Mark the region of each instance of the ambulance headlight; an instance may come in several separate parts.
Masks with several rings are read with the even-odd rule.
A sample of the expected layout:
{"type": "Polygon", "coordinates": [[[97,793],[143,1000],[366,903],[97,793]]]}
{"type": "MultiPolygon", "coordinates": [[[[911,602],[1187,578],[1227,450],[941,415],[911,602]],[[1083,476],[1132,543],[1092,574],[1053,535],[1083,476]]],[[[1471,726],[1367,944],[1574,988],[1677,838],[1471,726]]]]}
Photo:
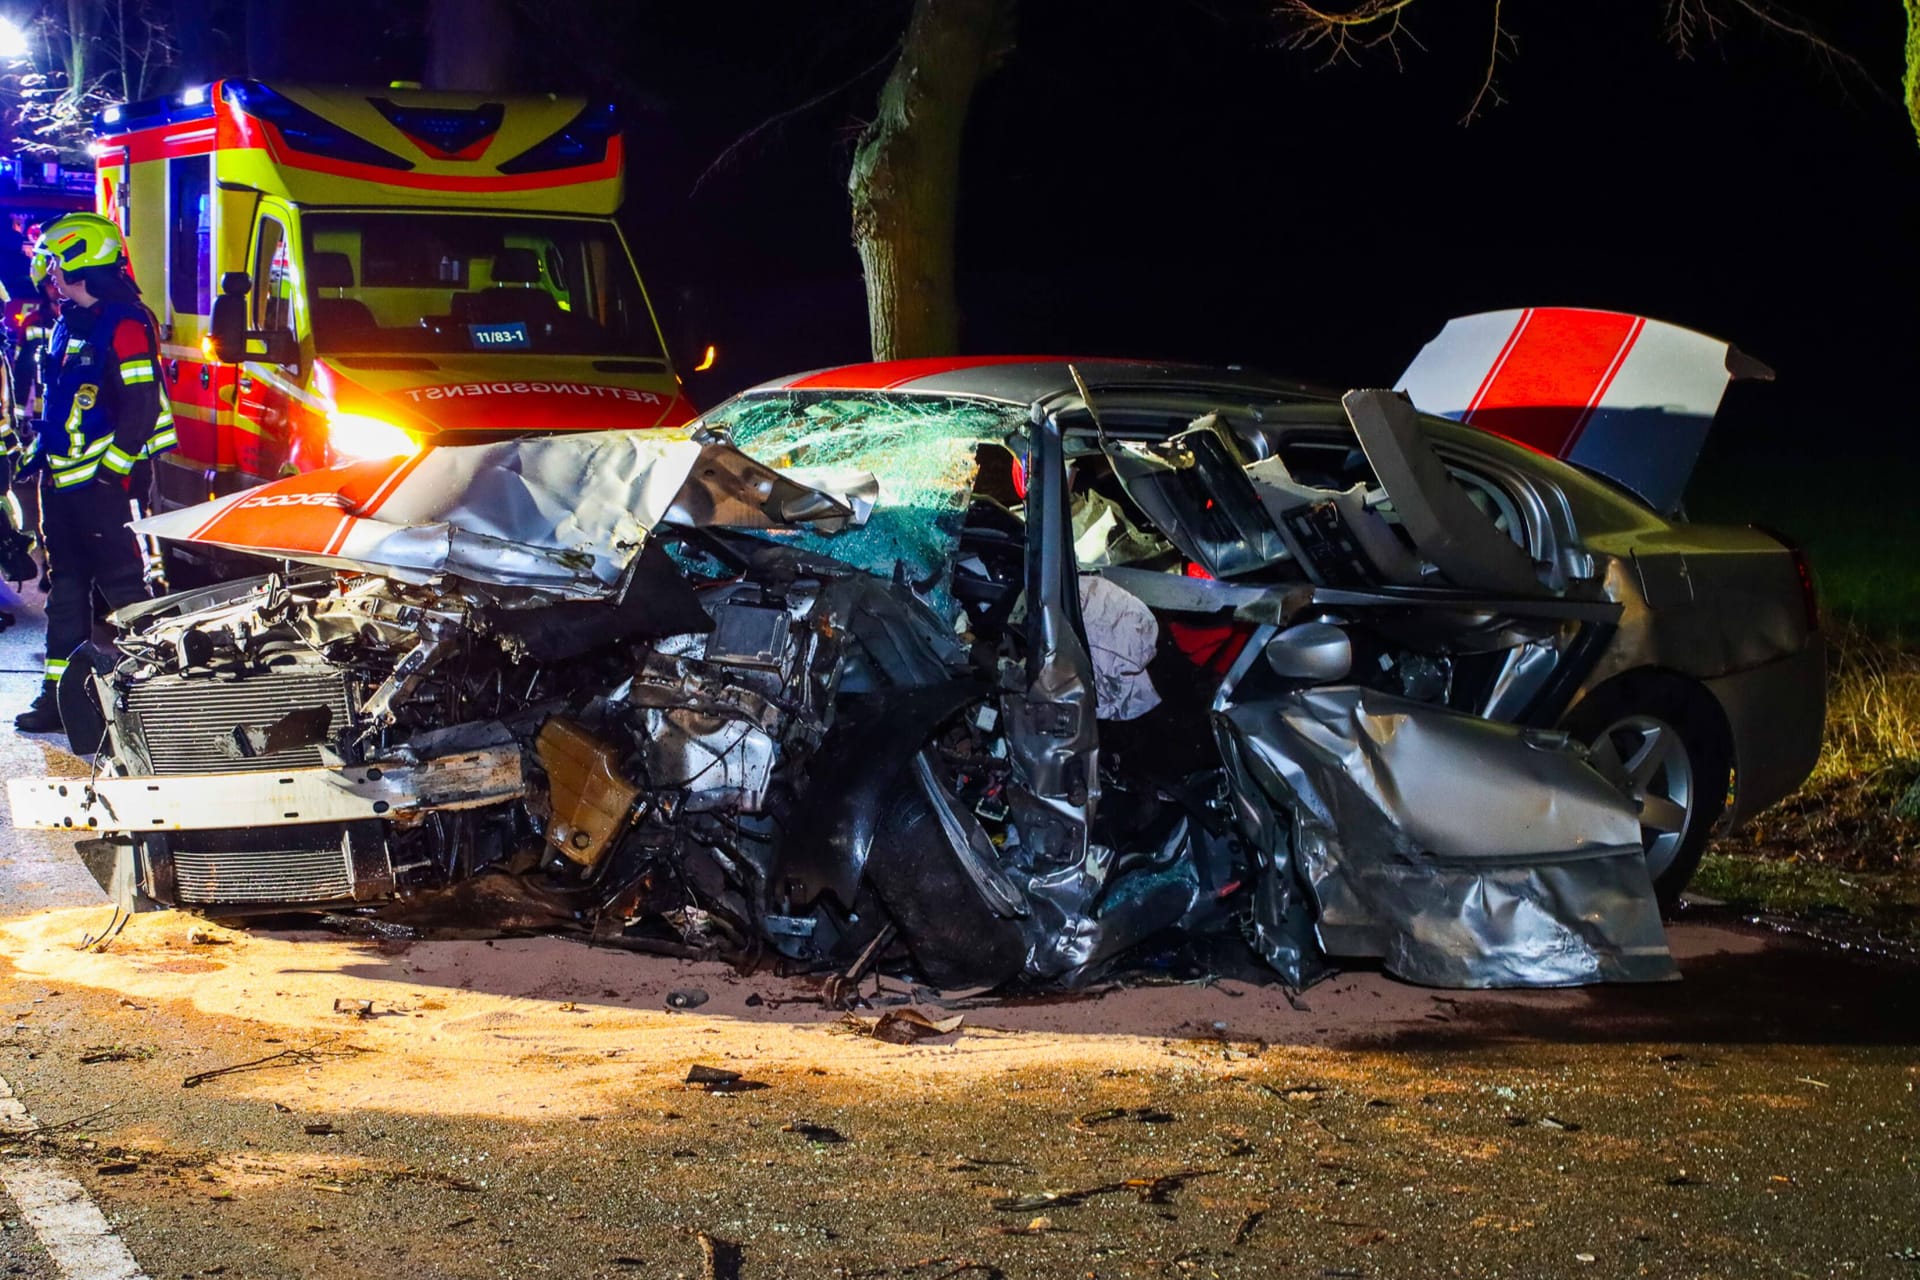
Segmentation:
{"type": "Polygon", "coordinates": [[[392,423],[368,415],[336,411],[328,414],[329,446],[336,460],[347,461],[409,456],[419,453],[420,442],[402,428],[392,423]]]}

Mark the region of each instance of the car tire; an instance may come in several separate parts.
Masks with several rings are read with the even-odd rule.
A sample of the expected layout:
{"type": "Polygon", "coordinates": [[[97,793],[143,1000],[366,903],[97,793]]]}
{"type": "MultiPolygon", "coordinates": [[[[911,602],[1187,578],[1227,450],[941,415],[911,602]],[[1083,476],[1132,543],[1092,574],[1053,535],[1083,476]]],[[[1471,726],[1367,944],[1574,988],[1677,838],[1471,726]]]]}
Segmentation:
{"type": "Polygon", "coordinates": [[[1583,699],[1566,715],[1561,726],[1588,747],[1592,765],[1642,807],[1642,842],[1662,913],[1671,913],[1695,871],[1731,794],[1732,750],[1724,720],[1707,692],[1682,678],[1658,673],[1637,673],[1607,683],[1583,699]]]}

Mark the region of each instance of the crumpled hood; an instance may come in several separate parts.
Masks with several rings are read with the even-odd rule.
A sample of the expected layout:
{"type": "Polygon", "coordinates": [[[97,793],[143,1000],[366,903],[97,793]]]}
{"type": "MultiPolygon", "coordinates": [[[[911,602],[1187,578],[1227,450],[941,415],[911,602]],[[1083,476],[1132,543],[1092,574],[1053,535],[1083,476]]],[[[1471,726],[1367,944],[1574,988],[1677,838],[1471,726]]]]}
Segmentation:
{"type": "Polygon", "coordinates": [[[641,361],[600,360],[584,357],[437,354],[430,357],[326,356],[317,364],[316,381],[326,400],[340,409],[382,417],[421,432],[512,431],[516,432],[589,431],[680,426],[695,412],[668,371],[641,361]]]}
{"type": "Polygon", "coordinates": [[[412,457],[363,461],[299,475],[211,502],[137,521],[136,532],[417,582],[451,575],[494,586],[532,588],[575,600],[611,595],[651,529],[664,522],[694,527],[772,528],[805,525],[826,533],[864,522],[877,495],[877,483],[868,475],[811,481],[761,465],[730,445],[697,441],[678,431],[609,431],[460,447],[426,449],[412,457]]]}

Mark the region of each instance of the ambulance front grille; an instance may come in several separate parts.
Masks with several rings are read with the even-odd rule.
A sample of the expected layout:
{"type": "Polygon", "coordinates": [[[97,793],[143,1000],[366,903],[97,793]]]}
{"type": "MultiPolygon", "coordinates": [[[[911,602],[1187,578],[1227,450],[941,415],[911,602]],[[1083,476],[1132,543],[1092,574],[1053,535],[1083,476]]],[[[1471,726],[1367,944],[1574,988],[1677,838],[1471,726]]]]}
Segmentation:
{"type": "Polygon", "coordinates": [[[431,440],[436,447],[465,446],[500,443],[510,441],[543,438],[549,436],[570,433],[547,430],[532,430],[512,428],[453,429],[440,431],[431,440]]]}
{"type": "Polygon", "coordinates": [[[264,771],[324,765],[319,742],[248,756],[236,747],[236,730],[243,728],[264,732],[294,712],[324,706],[330,711],[328,739],[338,741],[351,720],[346,672],[335,668],[304,666],[296,669],[234,675],[165,675],[136,683],[128,693],[128,705],[139,728],[153,774],[166,775],[264,771]]]}

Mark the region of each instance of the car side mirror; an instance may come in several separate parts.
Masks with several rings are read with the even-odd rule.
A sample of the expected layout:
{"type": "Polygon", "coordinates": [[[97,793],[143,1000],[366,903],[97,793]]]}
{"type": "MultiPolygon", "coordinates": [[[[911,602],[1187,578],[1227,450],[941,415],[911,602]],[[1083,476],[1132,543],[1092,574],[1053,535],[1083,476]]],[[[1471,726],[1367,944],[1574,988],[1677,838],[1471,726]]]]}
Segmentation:
{"type": "Polygon", "coordinates": [[[1351,641],[1346,632],[1338,626],[1322,622],[1305,622],[1288,627],[1269,641],[1264,650],[1264,656],[1272,670],[1283,678],[1323,683],[1341,680],[1350,674],[1353,658],[1351,641]]]}

